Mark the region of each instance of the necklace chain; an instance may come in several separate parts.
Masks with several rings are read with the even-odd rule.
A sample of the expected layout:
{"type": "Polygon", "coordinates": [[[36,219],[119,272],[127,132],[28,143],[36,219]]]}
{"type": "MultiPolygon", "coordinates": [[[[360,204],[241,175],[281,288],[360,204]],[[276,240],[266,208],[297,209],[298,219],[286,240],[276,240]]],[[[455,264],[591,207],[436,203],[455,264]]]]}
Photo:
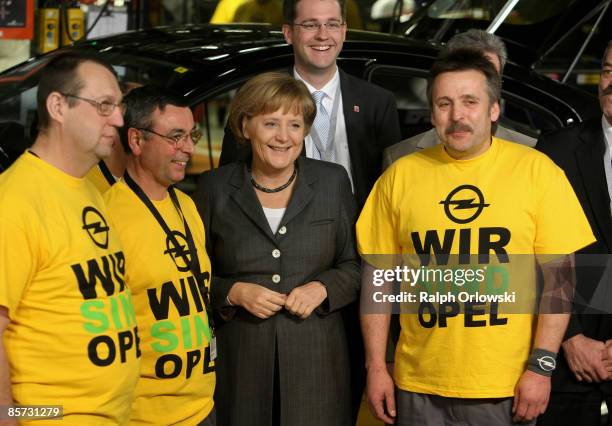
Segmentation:
{"type": "Polygon", "coordinates": [[[297,175],[297,165],[295,165],[294,170],[288,181],[284,184],[276,188],[268,188],[261,185],[257,183],[251,174],[250,180],[253,186],[254,187],[259,190],[266,193],[276,193],[281,191],[287,188],[294,180],[297,175]]]}

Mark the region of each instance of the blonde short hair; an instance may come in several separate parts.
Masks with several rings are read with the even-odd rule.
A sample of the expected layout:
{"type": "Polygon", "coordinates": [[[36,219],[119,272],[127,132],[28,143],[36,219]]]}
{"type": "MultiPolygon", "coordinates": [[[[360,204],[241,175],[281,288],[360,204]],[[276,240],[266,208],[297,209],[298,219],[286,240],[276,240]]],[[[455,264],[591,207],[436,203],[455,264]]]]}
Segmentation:
{"type": "Polygon", "coordinates": [[[305,127],[305,136],[309,132],[316,114],[316,107],[311,95],[304,83],[287,74],[278,72],[268,72],[257,76],[246,82],[237,93],[230,107],[229,116],[229,126],[239,144],[244,144],[248,141],[243,132],[243,122],[245,118],[249,119],[257,115],[271,113],[283,108],[284,113],[291,110],[296,114],[301,114],[303,118],[305,127]]]}

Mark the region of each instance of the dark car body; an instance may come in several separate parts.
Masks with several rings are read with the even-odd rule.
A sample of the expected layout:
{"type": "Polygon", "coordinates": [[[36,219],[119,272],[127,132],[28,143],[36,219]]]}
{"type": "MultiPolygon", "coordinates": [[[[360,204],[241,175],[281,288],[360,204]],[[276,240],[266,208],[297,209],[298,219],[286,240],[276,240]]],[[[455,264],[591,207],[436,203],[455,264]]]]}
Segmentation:
{"type": "Polygon", "coordinates": [[[612,9],[610,0],[523,0],[516,2],[505,0],[496,0],[484,2],[480,0],[423,0],[418,3],[410,18],[404,22],[395,22],[394,32],[408,37],[435,42],[446,42],[455,34],[474,28],[492,31],[504,40],[511,59],[550,77],[596,93],[599,80],[603,52],[612,35],[612,9]]]}
{"type": "MultiPolygon", "coordinates": [[[[30,60],[0,74],[0,145],[12,161],[35,136],[35,95],[39,72],[49,58],[62,51],[77,50],[100,55],[113,65],[118,72],[120,81],[167,86],[183,96],[192,105],[196,121],[205,135],[192,162],[190,173],[198,173],[217,164],[226,117],[227,106],[234,92],[244,81],[261,72],[275,70],[290,70],[293,63],[292,48],[285,43],[279,27],[251,24],[247,25],[208,25],[175,27],[133,32],[82,42],[30,60]]],[[[425,95],[426,79],[431,65],[439,50],[439,45],[380,33],[349,31],[337,64],[345,71],[391,90],[396,96],[403,136],[408,137],[429,128],[429,108],[425,95]]],[[[503,85],[504,111],[502,120],[506,125],[536,137],[539,132],[553,130],[600,114],[596,98],[588,93],[557,83],[514,63],[509,63],[505,72],[503,85]]],[[[0,164],[6,166],[8,162],[0,152],[0,164]]]]}

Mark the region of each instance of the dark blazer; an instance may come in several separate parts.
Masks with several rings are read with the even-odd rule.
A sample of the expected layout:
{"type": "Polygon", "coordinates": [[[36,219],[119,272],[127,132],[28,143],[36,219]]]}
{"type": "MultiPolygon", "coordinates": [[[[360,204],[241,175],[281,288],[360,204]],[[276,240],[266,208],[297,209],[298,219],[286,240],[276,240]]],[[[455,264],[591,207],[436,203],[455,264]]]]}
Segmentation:
{"type": "MultiPolygon", "coordinates": [[[[577,253],[577,282],[575,311],[570,320],[565,339],[581,333],[588,337],[602,341],[612,338],[612,316],[589,313],[587,304],[592,299],[604,268],[581,267],[582,259],[592,259],[592,256],[581,257],[587,255],[612,253],[612,222],[609,196],[603,163],[605,143],[600,117],[550,134],[540,136],[536,148],[546,154],[560,167],[564,170],[587,217],[597,241],[577,253]]],[[[595,385],[579,382],[575,379],[561,352],[557,368],[552,379],[553,390],[571,392],[590,391],[595,385]]],[[[612,394],[612,383],[608,382],[600,385],[608,394],[612,394]]]]}
{"type": "MultiPolygon", "coordinates": [[[[359,208],[363,206],[371,189],[382,169],[382,155],[385,148],[401,140],[399,121],[395,99],[392,93],[386,90],[339,70],[344,116],[351,164],[352,178],[356,198],[359,208]]],[[[245,152],[240,152],[231,131],[226,127],[220,160],[220,165],[227,164],[245,156],[245,152]]]]}
{"type": "Polygon", "coordinates": [[[279,390],[282,424],[294,426],[341,426],[350,424],[350,384],[347,343],[340,309],[357,299],[360,283],[360,268],[355,245],[354,228],[356,209],[347,174],[342,167],[335,164],[303,158],[298,158],[299,172],[292,196],[277,233],[273,235],[251,184],[245,162],[238,162],[204,173],[200,179],[194,199],[205,224],[208,251],[212,264],[213,276],[211,288],[213,308],[234,316],[217,328],[218,343],[216,408],[219,425],[270,426],[272,422],[275,358],[278,365],[279,390]],[[328,298],[308,319],[301,320],[284,310],[266,320],[259,319],[242,308],[227,308],[226,297],[235,281],[252,282],[286,294],[296,287],[314,280],[321,281],[327,286],[328,298]],[[272,252],[280,249],[280,257],[273,257],[272,252]],[[274,275],[280,276],[280,282],[274,283],[274,275]]]}

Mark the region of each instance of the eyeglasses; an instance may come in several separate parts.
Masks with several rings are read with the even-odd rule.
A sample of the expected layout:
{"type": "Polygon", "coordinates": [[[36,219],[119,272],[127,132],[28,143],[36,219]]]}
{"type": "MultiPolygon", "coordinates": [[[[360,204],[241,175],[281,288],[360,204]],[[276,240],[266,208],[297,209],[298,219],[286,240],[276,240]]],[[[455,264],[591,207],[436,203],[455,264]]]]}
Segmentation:
{"type": "Polygon", "coordinates": [[[308,22],[303,24],[297,23],[293,23],[293,25],[301,27],[304,31],[309,32],[315,32],[320,31],[321,27],[325,27],[328,31],[332,32],[336,32],[341,30],[345,23],[337,21],[332,21],[324,23],[312,22],[308,22]]]}
{"type": "Polygon", "coordinates": [[[61,93],[64,97],[68,97],[84,101],[88,103],[96,108],[99,115],[104,116],[110,116],[114,112],[115,108],[119,108],[122,115],[125,113],[126,108],[126,104],[122,103],[116,104],[109,101],[105,101],[99,102],[95,100],[91,99],[85,98],[71,94],[65,93],[61,93]]]}
{"type": "Polygon", "coordinates": [[[164,139],[169,142],[177,149],[179,149],[183,147],[187,141],[188,138],[190,138],[193,144],[196,145],[202,137],[202,132],[195,129],[187,133],[178,134],[174,136],[164,135],[147,128],[136,128],[137,130],[144,131],[154,134],[164,139]]]}

